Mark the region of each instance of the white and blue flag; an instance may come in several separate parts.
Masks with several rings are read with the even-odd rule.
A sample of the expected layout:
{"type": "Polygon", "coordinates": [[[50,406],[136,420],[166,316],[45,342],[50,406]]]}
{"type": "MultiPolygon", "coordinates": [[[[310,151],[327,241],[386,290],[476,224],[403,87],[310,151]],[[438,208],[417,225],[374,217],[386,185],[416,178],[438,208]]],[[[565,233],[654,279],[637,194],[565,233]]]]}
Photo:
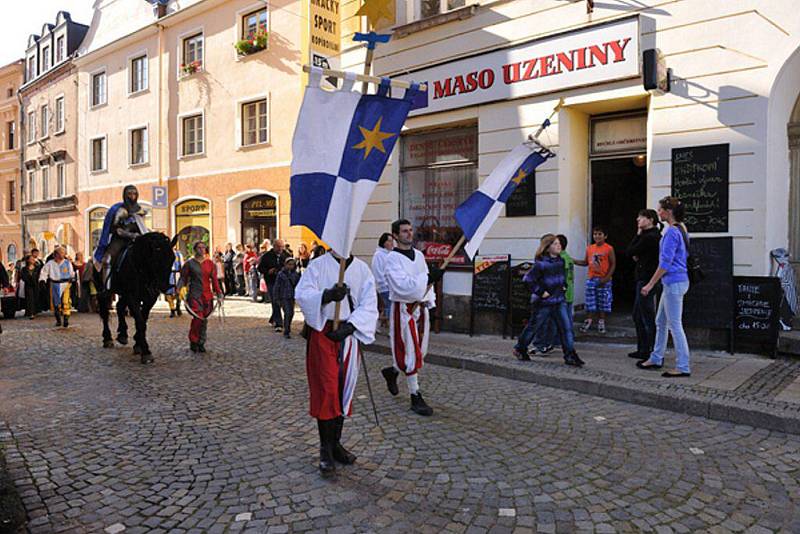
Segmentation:
{"type": "Polygon", "coordinates": [[[498,217],[510,196],[521,182],[534,172],[535,168],[554,155],[551,151],[531,142],[519,145],[506,156],[472,195],[456,208],[455,217],[467,240],[464,250],[470,258],[474,256],[487,233],[498,217]]]}
{"type": "Polygon", "coordinates": [[[388,98],[389,80],[384,78],[375,95],[363,95],[352,90],[354,77],[345,79],[341,90],[327,91],[320,87],[321,69],[313,69],[305,93],[292,143],[290,225],[305,225],[342,257],[348,257],[364,210],[397,141],[414,97],[418,91],[417,84],[407,90],[403,99],[388,98]]]}

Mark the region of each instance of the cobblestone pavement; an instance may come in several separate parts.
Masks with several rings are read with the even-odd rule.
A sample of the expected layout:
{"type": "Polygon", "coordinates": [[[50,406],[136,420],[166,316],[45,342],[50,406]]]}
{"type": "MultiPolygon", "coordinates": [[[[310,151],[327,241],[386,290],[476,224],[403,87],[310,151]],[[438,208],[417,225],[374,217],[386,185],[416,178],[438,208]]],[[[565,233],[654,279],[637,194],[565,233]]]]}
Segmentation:
{"type": "Polygon", "coordinates": [[[378,371],[388,357],[369,353],[368,364],[383,430],[375,427],[362,374],[352,417],[345,426],[345,444],[360,457],[356,465],[340,469],[336,482],[321,481],[316,468],[316,428],[308,415],[302,339],[286,340],[265,328],[265,319],[230,315],[225,326],[211,323],[207,355],[193,355],[186,346],[187,320],[153,316],[149,338],[157,361],[143,367],[128,347],[101,349],[99,318],[77,315],[68,331],[53,329],[50,319],[5,321],[0,355],[0,439],[28,513],[30,532],[513,532],[697,532],[800,532],[800,437],[697,418],[449,368],[426,365],[420,380],[425,397],[437,412],[431,419],[411,415],[403,385],[399,397],[389,397],[378,371]]]}

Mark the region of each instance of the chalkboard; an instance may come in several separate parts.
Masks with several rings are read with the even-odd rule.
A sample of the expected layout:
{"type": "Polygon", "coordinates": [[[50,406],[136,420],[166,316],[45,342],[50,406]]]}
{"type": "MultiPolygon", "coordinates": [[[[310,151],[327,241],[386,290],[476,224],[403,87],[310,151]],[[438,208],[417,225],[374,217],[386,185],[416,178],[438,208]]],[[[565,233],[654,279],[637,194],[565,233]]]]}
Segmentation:
{"type": "Polygon", "coordinates": [[[510,272],[510,255],[497,255],[485,256],[477,255],[474,259],[470,322],[470,336],[474,331],[474,317],[476,311],[491,312],[498,312],[503,314],[503,336],[505,336],[508,319],[509,306],[510,272]]]}
{"type": "Polygon", "coordinates": [[[759,345],[768,348],[770,353],[774,353],[778,343],[780,305],[783,293],[780,279],[776,277],[741,276],[734,278],[734,336],[737,344],[759,345]]]}
{"type": "Polygon", "coordinates": [[[731,237],[720,237],[718,238],[691,238],[690,243],[690,254],[699,258],[705,279],[698,283],[691,286],[684,299],[683,321],[685,325],[695,327],[729,329],[731,324],[733,304],[733,250],[731,237]]]}
{"type": "Polygon", "coordinates": [[[729,144],[720,144],[682,148],[673,148],[672,153],[672,195],[680,199],[685,205],[685,222],[690,232],[728,232],[729,220],[728,216],[729,198],[729,144]]]}
{"type": "Polygon", "coordinates": [[[511,268],[511,293],[510,297],[511,317],[511,326],[512,336],[518,336],[524,328],[526,322],[530,317],[530,298],[531,292],[528,284],[523,281],[524,276],[534,265],[529,262],[525,262],[511,268]]]}
{"type": "Polygon", "coordinates": [[[506,202],[506,217],[536,216],[536,186],[535,171],[529,174],[516,188],[506,202]]]}

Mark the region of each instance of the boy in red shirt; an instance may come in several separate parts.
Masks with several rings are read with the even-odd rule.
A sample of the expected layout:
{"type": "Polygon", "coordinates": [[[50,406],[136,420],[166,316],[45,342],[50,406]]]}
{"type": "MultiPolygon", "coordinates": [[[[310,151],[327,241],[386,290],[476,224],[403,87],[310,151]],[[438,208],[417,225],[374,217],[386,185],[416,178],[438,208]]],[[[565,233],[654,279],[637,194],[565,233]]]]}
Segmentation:
{"type": "Polygon", "coordinates": [[[595,226],[592,232],[594,244],[587,246],[585,258],[581,260],[575,259],[574,264],[589,267],[585,294],[587,317],[580,329],[581,332],[588,332],[596,318],[598,333],[605,333],[605,314],[611,312],[613,297],[612,279],[616,266],[615,253],[613,247],[606,242],[608,236],[601,226],[595,226]]]}

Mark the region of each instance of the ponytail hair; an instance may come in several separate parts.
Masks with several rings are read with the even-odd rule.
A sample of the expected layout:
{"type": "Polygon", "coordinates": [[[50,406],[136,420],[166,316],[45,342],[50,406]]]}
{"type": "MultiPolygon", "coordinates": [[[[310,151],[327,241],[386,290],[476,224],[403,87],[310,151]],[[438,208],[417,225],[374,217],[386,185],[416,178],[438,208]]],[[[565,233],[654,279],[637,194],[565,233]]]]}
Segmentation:
{"type": "Polygon", "coordinates": [[[661,199],[659,202],[660,207],[665,210],[671,211],[672,214],[676,222],[681,223],[683,222],[685,215],[685,205],[676,197],[668,196],[661,199]]]}

